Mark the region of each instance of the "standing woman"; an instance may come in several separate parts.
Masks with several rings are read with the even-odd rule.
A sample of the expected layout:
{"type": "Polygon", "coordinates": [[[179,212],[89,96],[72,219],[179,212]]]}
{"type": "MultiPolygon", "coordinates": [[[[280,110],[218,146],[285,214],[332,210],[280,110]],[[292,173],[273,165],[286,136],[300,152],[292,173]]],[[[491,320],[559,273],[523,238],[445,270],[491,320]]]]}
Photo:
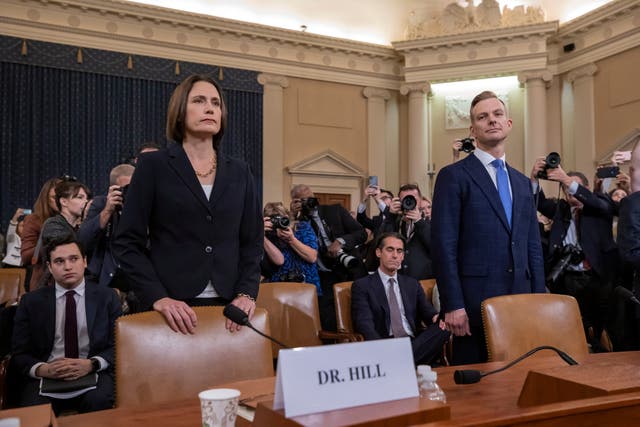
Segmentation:
{"type": "MultiPolygon", "coordinates": [[[[227,110],[218,84],[208,76],[194,75],[182,82],[171,96],[167,115],[167,137],[176,142],[166,150],[146,154],[139,158],[128,192],[113,246],[114,254],[123,272],[129,277],[132,288],[144,308],[160,312],[174,331],[193,334],[198,321],[191,306],[233,304],[253,316],[260,275],[259,264],[262,255],[263,223],[252,174],[244,162],[222,156],[218,149],[227,123],[227,110]]],[[[226,326],[231,332],[241,327],[228,320],[226,326]]]]}
{"type": "Polygon", "coordinates": [[[33,207],[33,213],[25,217],[21,239],[22,240],[21,253],[22,264],[32,271],[30,271],[30,278],[26,280],[27,290],[34,289],[41,277],[44,271],[44,263],[39,263],[39,259],[35,252],[43,223],[48,219],[58,213],[55,196],[55,186],[61,180],[58,178],[51,178],[44,183],[33,207]]]}

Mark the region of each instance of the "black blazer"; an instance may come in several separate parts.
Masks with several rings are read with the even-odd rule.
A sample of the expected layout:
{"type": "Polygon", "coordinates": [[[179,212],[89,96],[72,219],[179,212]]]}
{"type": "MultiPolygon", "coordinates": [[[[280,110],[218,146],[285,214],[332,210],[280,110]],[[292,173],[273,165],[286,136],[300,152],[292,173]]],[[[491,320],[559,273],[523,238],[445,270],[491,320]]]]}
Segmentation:
{"type": "MultiPolygon", "coordinates": [[[[431,255],[431,221],[425,218],[414,223],[414,232],[410,239],[407,240],[404,259],[402,265],[401,273],[419,280],[434,278],[433,273],[431,255]]],[[[385,232],[400,232],[401,224],[401,216],[389,212],[387,207],[386,216],[381,226],[379,235],[385,232]]]]}
{"type": "MultiPolygon", "coordinates": [[[[98,196],[93,199],[86,217],[79,229],[77,233],[77,237],[82,244],[87,254],[88,262],[88,271],[97,279],[99,284],[105,286],[109,286],[116,272],[117,266],[113,256],[111,247],[114,230],[110,229],[118,223],[112,217],[109,223],[105,229],[100,229],[100,214],[106,205],[106,196],[98,196]]],[[[119,214],[115,212],[116,218],[119,214]]]]}
{"type": "MultiPolygon", "coordinates": [[[[355,331],[363,335],[366,340],[389,338],[390,310],[384,287],[378,271],[357,280],[353,284],[351,290],[351,307],[352,319],[355,331]]],[[[422,323],[427,326],[433,323],[431,318],[438,313],[427,300],[423,289],[418,281],[410,277],[398,274],[398,283],[406,317],[416,337],[421,331],[422,323]]]]}
{"type": "Polygon", "coordinates": [[[248,166],[243,162],[218,155],[217,173],[211,196],[208,200],[181,145],[173,145],[166,150],[146,154],[140,158],[127,193],[127,198],[113,244],[114,254],[144,308],[150,308],[154,302],[164,297],[185,300],[195,297],[202,292],[210,280],[220,296],[230,301],[240,293],[257,296],[260,273],[259,265],[263,249],[263,220],[253,178],[248,166]]]}
{"type": "MultiPolygon", "coordinates": [[[[617,207],[608,195],[592,192],[579,184],[575,197],[583,203],[583,207],[580,218],[579,241],[585,255],[595,272],[603,279],[610,280],[614,275],[618,261],[618,254],[617,247],[613,239],[612,228],[613,217],[617,212],[617,207]]],[[[571,208],[568,202],[562,199],[557,201],[547,199],[541,189],[538,199],[538,210],[547,217],[553,219],[553,224],[550,231],[549,242],[549,257],[548,262],[553,262],[554,257],[562,246],[571,221],[571,208]]]]}
{"type": "MultiPolygon", "coordinates": [[[[55,334],[55,318],[56,314],[55,287],[49,286],[25,294],[20,301],[15,317],[12,347],[12,361],[21,374],[28,376],[30,370],[36,363],[46,362],[52,351],[55,334]]],[[[85,281],[85,304],[90,347],[88,357],[100,356],[109,363],[109,370],[114,368],[115,326],[115,319],[121,315],[121,303],[113,290],[96,284],[92,282],[85,281]]]]}
{"type": "Polygon", "coordinates": [[[320,205],[318,208],[318,213],[321,218],[329,228],[328,232],[329,236],[332,241],[340,237],[345,240],[344,250],[349,251],[359,245],[363,244],[366,240],[367,235],[364,229],[351,215],[345,208],[337,204],[335,205],[320,205]]]}
{"type": "Polygon", "coordinates": [[[630,263],[638,274],[640,274],[640,192],[635,192],[624,198],[620,203],[620,209],[617,236],[617,240],[621,256],[624,261],[630,263]]]}

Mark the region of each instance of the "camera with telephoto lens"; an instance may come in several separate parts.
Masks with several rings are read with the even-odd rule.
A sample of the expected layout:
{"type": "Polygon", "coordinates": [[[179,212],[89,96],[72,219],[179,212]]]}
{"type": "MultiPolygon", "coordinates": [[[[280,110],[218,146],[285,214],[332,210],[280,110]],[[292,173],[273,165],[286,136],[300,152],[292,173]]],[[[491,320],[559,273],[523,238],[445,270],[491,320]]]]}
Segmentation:
{"type": "Polygon", "coordinates": [[[318,199],[313,197],[306,198],[300,199],[301,207],[300,214],[302,219],[310,219],[312,212],[318,208],[319,204],[318,199]]]}
{"type": "Polygon", "coordinates": [[[554,169],[558,167],[561,163],[561,159],[560,155],[556,152],[550,152],[545,159],[545,164],[544,169],[537,173],[537,178],[548,180],[547,171],[549,169],[554,169]]]}
{"type": "Polygon", "coordinates": [[[290,220],[287,216],[277,215],[271,215],[270,217],[270,221],[272,224],[274,230],[281,229],[287,229],[290,225],[290,220]]]}
{"type": "Polygon", "coordinates": [[[558,277],[566,270],[569,265],[577,265],[584,260],[584,253],[580,248],[572,244],[564,245],[559,252],[558,260],[546,278],[547,283],[551,284],[557,281],[558,277]]]}
{"type": "Polygon", "coordinates": [[[472,138],[465,138],[460,141],[462,144],[458,151],[462,151],[466,153],[470,153],[474,151],[475,150],[475,146],[473,144],[474,139],[472,138]]]}
{"type": "Polygon", "coordinates": [[[342,264],[344,267],[349,269],[354,268],[359,265],[357,264],[359,263],[357,258],[346,253],[341,249],[337,254],[337,258],[338,262],[342,264]]]}
{"type": "Polygon", "coordinates": [[[417,201],[415,197],[414,196],[409,194],[402,198],[401,203],[401,209],[404,213],[405,212],[411,211],[415,209],[417,205],[417,201]]]}

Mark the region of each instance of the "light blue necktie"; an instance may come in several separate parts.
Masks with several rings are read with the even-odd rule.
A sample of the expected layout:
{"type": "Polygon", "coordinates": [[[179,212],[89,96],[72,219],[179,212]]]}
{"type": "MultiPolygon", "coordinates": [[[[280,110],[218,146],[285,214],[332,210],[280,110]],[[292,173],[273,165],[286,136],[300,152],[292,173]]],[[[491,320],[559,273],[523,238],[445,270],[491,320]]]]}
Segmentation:
{"type": "Polygon", "coordinates": [[[512,201],[509,189],[508,175],[504,167],[504,163],[502,159],[495,159],[490,163],[495,167],[496,171],[496,182],[499,195],[508,221],[509,227],[511,227],[512,207],[512,201]]]}

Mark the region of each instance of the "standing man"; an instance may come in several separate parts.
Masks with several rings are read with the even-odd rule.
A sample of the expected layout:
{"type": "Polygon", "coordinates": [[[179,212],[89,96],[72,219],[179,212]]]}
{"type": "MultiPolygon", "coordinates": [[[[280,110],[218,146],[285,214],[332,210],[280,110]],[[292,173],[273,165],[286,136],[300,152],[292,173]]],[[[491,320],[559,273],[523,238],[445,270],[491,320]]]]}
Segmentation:
{"type": "Polygon", "coordinates": [[[505,105],[493,92],[485,91],[476,96],[471,103],[470,117],[471,121],[470,131],[477,144],[476,150],[464,159],[442,169],[438,175],[434,191],[432,221],[432,258],[447,328],[454,334],[452,364],[484,362],[487,358],[480,312],[481,301],[490,297],[502,295],[545,291],[542,252],[533,197],[529,179],[505,163],[505,144],[512,127],[505,105]]]}
{"type": "Polygon", "coordinates": [[[85,282],[84,273],[86,262],[83,250],[72,236],[64,236],[59,240],[54,240],[45,248],[47,266],[55,282],[54,286],[42,288],[24,295],[17,309],[13,334],[13,363],[19,372],[21,388],[19,396],[20,406],[28,406],[46,403],[51,403],[56,414],[64,410],[86,412],[112,408],[114,400],[114,382],[113,377],[115,320],[121,313],[120,302],[112,289],[85,282]],[[75,380],[86,375],[98,372],[97,387],[73,397],[61,398],[46,397],[39,394],[40,379],[75,380]]]}
{"type": "Polygon", "coordinates": [[[379,259],[380,265],[377,271],[354,282],[351,293],[352,309],[352,317],[355,331],[362,334],[366,340],[389,338],[397,338],[409,336],[411,340],[415,365],[433,363],[442,353],[443,345],[448,340],[449,334],[438,319],[439,314],[427,300],[423,288],[416,279],[398,273],[405,254],[405,239],[397,233],[390,232],[381,234],[376,241],[376,255],[379,259]]]}

